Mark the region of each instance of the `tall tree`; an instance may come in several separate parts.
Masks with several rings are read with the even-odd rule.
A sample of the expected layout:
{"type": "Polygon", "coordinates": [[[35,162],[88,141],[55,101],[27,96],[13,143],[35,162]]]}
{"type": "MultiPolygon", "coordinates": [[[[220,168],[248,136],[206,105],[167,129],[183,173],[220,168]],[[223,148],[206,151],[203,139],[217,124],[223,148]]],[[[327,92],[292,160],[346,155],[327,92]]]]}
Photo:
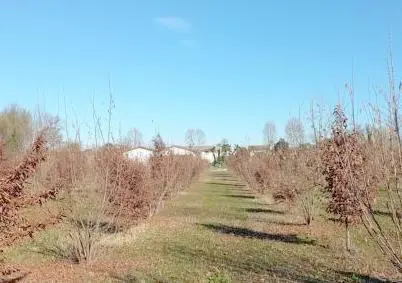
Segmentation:
{"type": "Polygon", "coordinates": [[[285,130],[286,135],[288,142],[289,140],[290,145],[295,147],[297,146],[301,146],[304,142],[305,137],[305,133],[303,124],[300,120],[296,118],[292,118],[288,120],[285,130]]]}
{"type": "Polygon", "coordinates": [[[194,129],[188,129],[185,134],[185,142],[187,146],[191,148],[192,147],[195,145],[195,133],[194,129]]]}
{"type": "Polygon", "coordinates": [[[346,238],[346,248],[350,251],[350,234],[349,229],[351,225],[360,221],[365,207],[369,208],[375,195],[377,186],[376,179],[368,175],[369,169],[368,157],[363,149],[363,145],[355,128],[350,134],[347,129],[347,119],[342,109],[338,106],[334,112],[334,124],[332,128],[332,139],[327,140],[323,148],[322,156],[323,168],[323,173],[327,182],[326,189],[331,195],[331,199],[328,207],[328,211],[338,216],[340,221],[345,224],[346,238]]]}
{"type": "Polygon", "coordinates": [[[206,137],[204,131],[198,128],[194,129],[188,129],[185,134],[185,142],[188,147],[192,147],[202,145],[204,145],[206,141],[206,137]]]}
{"type": "Polygon", "coordinates": [[[165,143],[163,139],[159,133],[153,138],[152,143],[156,153],[161,153],[166,147],[165,143]]]}
{"type": "Polygon", "coordinates": [[[143,136],[140,130],[136,128],[133,128],[128,131],[128,132],[124,142],[125,144],[126,145],[130,147],[137,147],[142,145],[143,143],[143,136]]]}
{"type": "Polygon", "coordinates": [[[61,128],[61,124],[60,119],[59,117],[46,112],[40,112],[38,111],[37,115],[35,115],[34,123],[36,128],[35,131],[40,131],[44,130],[44,134],[48,145],[50,148],[54,148],[60,144],[62,140],[61,128]]]}
{"type": "Polygon", "coordinates": [[[278,141],[278,142],[275,143],[274,148],[275,151],[283,151],[288,149],[289,148],[289,144],[284,138],[280,138],[278,141]]]}
{"type": "Polygon", "coordinates": [[[264,143],[270,148],[275,144],[276,140],[276,127],[274,122],[270,121],[271,122],[267,122],[264,126],[263,133],[264,139],[264,143]]]}
{"type": "Polygon", "coordinates": [[[231,151],[231,146],[226,138],[223,138],[220,144],[221,154],[224,156],[228,156],[231,151]]]}
{"type": "Polygon", "coordinates": [[[33,128],[32,117],[30,113],[26,110],[15,105],[12,105],[5,108],[0,114],[0,138],[5,142],[7,151],[15,152],[23,150],[27,148],[31,142],[33,137],[33,128]]]}
{"type": "Polygon", "coordinates": [[[206,141],[206,136],[203,130],[202,130],[198,128],[195,131],[195,141],[197,146],[204,145],[205,145],[206,141]]]}

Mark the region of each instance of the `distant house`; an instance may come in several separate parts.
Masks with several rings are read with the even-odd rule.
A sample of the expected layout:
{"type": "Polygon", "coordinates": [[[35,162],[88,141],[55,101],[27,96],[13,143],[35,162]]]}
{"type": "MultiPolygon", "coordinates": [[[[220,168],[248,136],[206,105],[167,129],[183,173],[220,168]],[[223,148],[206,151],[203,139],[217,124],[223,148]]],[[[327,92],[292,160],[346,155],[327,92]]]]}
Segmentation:
{"type": "Polygon", "coordinates": [[[149,148],[143,147],[140,146],[132,149],[124,153],[124,154],[128,159],[135,160],[142,162],[146,162],[149,160],[153,153],[153,150],[149,148]]]}
{"type": "Polygon", "coordinates": [[[206,160],[210,163],[212,163],[214,162],[217,155],[216,148],[215,146],[194,146],[192,149],[199,153],[200,157],[205,160],[206,160]]]}
{"type": "Polygon", "coordinates": [[[203,160],[207,160],[208,162],[212,164],[215,160],[216,157],[214,157],[214,153],[212,152],[201,152],[200,156],[203,160]]]}
{"type": "Polygon", "coordinates": [[[265,145],[249,145],[248,147],[248,151],[249,151],[251,156],[253,156],[257,154],[264,154],[268,152],[270,150],[269,146],[265,145]]]}
{"type": "Polygon", "coordinates": [[[183,146],[173,145],[167,148],[166,148],[165,152],[169,154],[178,155],[188,155],[195,156],[196,154],[193,150],[183,146]]]}
{"type": "Polygon", "coordinates": [[[233,150],[231,154],[232,155],[237,155],[239,151],[240,152],[245,150],[249,150],[245,147],[241,147],[243,146],[236,145],[233,150]]]}

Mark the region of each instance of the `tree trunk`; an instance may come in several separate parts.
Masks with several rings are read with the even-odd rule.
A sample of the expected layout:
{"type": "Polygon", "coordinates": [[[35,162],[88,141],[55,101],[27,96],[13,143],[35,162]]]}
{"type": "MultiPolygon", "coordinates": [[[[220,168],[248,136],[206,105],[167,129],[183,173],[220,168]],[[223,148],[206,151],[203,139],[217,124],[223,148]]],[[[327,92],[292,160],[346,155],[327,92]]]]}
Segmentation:
{"type": "Polygon", "coordinates": [[[349,253],[351,250],[350,235],[349,223],[347,220],[345,223],[346,241],[346,248],[349,253]]]}
{"type": "Polygon", "coordinates": [[[307,217],[307,221],[306,221],[308,226],[311,226],[312,222],[312,218],[311,215],[308,215],[307,217]]]}

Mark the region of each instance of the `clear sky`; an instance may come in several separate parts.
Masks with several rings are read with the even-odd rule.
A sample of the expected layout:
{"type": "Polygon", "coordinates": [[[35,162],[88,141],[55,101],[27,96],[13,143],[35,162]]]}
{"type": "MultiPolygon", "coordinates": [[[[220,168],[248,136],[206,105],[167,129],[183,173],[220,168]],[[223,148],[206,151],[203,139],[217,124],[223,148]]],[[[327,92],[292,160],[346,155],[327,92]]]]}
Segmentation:
{"type": "Polygon", "coordinates": [[[106,118],[108,99],[108,77],[111,82],[115,105],[113,112],[113,123],[115,135],[120,131],[124,133],[131,127],[138,127],[143,133],[146,141],[150,140],[157,128],[168,143],[184,143],[184,134],[187,128],[200,128],[204,130],[209,143],[214,143],[225,137],[232,143],[261,143],[263,124],[271,119],[276,122],[279,134],[283,134],[284,125],[289,117],[298,115],[300,106],[305,116],[310,100],[320,98],[330,105],[336,104],[339,94],[344,95],[344,84],[354,76],[355,88],[359,103],[363,104],[372,98],[371,87],[376,86],[386,87],[386,68],[391,36],[397,73],[402,70],[402,1],[325,1],[212,0],[154,1],[101,1],[77,0],[19,1],[0,1],[0,108],[13,102],[33,110],[38,105],[47,111],[64,117],[66,107],[69,124],[78,120],[85,139],[89,140],[87,132],[93,123],[92,101],[94,97],[96,112],[106,118]]]}

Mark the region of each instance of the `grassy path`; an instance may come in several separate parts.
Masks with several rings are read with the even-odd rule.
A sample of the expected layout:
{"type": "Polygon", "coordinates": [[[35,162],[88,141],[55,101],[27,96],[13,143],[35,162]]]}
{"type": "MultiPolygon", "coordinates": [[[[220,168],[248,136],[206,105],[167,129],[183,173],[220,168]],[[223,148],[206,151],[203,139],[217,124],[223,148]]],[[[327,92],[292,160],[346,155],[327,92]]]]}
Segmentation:
{"type": "Polygon", "coordinates": [[[334,255],[325,244],[309,237],[310,231],[301,221],[288,214],[285,207],[270,205],[248,192],[242,183],[225,171],[211,170],[204,180],[169,203],[163,211],[153,219],[146,232],[133,243],[123,246],[120,252],[128,258],[142,258],[144,264],[134,272],[126,274],[119,278],[128,282],[140,277],[146,278],[146,281],[179,282],[350,282],[363,282],[367,280],[379,281],[342,271],[354,265],[354,259],[334,259],[334,255]]]}
{"type": "MultiPolygon", "coordinates": [[[[337,225],[326,220],[321,223],[317,220],[312,228],[303,225],[303,220],[296,217],[297,213],[290,211],[286,206],[271,203],[252,194],[241,182],[226,171],[211,169],[199,182],[167,203],[164,209],[148,223],[125,232],[105,238],[99,251],[98,259],[90,266],[65,264],[59,259],[49,259],[38,253],[29,253],[22,248],[15,250],[15,262],[22,263],[34,271],[26,278],[28,282],[35,282],[35,277],[42,282],[211,282],[383,282],[377,279],[351,272],[359,269],[363,273],[371,273],[378,274],[378,270],[382,270],[381,262],[375,260],[375,264],[370,264],[367,254],[360,252],[352,256],[343,254],[342,229],[337,225]],[[373,265],[378,269],[372,272],[373,265]],[[42,267],[36,263],[42,262],[42,267]]],[[[46,231],[42,241],[49,242],[53,231],[46,231]]]]}

